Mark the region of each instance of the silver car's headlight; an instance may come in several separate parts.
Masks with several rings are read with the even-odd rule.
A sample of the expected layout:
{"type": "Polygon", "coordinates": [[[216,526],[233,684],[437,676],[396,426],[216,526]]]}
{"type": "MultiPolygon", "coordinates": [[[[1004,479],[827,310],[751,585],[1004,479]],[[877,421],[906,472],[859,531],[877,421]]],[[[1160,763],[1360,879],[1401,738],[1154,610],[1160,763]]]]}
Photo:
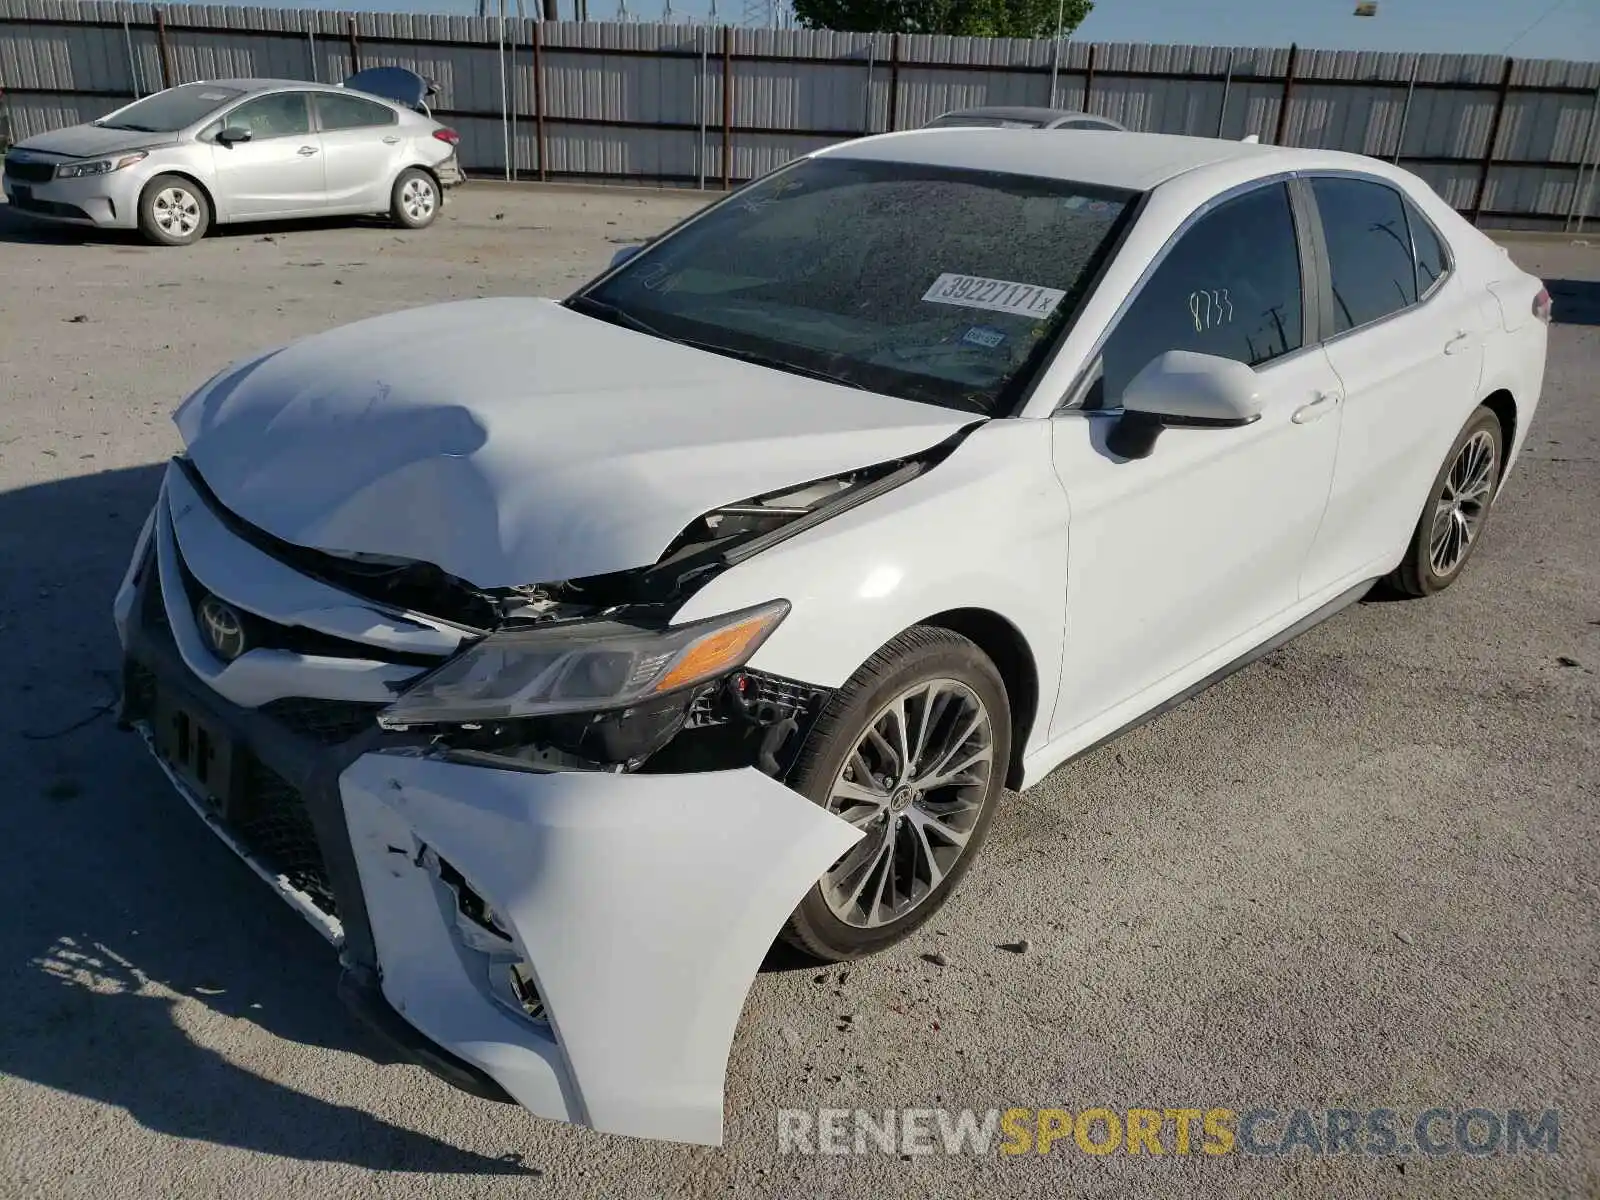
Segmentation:
{"type": "Polygon", "coordinates": [[[684,689],[742,667],[789,612],[790,604],[784,599],[761,606],[664,629],[649,629],[617,622],[589,621],[491,634],[416,683],[377,718],[386,729],[437,723],[474,723],[511,718],[614,709],[684,689]]]}
{"type": "Polygon", "coordinates": [[[148,152],[142,151],[108,159],[81,163],[59,165],[56,172],[57,178],[75,178],[108,174],[135,164],[148,157],[148,152]]]}

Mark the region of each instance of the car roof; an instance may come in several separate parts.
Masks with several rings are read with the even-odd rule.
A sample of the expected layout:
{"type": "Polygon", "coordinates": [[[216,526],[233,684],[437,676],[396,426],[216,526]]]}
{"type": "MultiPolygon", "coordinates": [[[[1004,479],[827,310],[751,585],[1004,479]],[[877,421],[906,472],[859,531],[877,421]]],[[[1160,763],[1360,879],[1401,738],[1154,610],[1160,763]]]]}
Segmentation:
{"type": "Polygon", "coordinates": [[[837,144],[816,152],[820,156],[984,170],[1143,191],[1197,169],[1224,164],[1254,165],[1261,174],[1312,166],[1340,165],[1360,170],[1376,164],[1357,155],[1304,151],[1216,138],[1113,131],[1061,131],[1059,136],[1041,142],[1035,130],[955,127],[921,129],[878,135],[837,144]]]}
{"type": "Polygon", "coordinates": [[[1043,125],[1063,118],[1090,117],[1095,115],[1079,110],[1067,110],[1045,107],[1023,106],[982,106],[953,110],[940,114],[940,118],[949,117],[967,117],[982,116],[1001,120],[1024,121],[1043,125]]]}
{"type": "Polygon", "coordinates": [[[237,90],[243,92],[270,91],[291,88],[337,92],[341,90],[337,85],[299,79],[255,78],[232,78],[194,81],[194,83],[237,90]]]}

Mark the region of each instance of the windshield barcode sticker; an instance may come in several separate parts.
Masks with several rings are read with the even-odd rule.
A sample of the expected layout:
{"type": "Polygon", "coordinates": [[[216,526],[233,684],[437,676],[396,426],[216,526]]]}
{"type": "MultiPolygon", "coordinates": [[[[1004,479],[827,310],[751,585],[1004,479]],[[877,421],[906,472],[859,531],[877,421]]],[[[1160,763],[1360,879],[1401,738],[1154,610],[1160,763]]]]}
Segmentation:
{"type": "Polygon", "coordinates": [[[1065,297],[1065,291],[1014,282],[944,272],[938,277],[921,299],[925,302],[947,304],[1042,319],[1051,315],[1065,297]]]}

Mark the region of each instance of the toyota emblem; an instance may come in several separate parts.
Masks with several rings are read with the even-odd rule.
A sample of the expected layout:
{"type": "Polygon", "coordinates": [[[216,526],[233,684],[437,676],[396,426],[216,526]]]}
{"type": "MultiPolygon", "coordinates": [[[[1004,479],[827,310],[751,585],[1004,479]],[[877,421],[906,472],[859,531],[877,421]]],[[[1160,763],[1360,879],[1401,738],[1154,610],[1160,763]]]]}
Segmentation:
{"type": "Polygon", "coordinates": [[[207,595],[202,601],[198,610],[198,619],[207,641],[214,653],[225,662],[231,662],[245,652],[247,645],[243,620],[237,610],[213,595],[207,595]]]}

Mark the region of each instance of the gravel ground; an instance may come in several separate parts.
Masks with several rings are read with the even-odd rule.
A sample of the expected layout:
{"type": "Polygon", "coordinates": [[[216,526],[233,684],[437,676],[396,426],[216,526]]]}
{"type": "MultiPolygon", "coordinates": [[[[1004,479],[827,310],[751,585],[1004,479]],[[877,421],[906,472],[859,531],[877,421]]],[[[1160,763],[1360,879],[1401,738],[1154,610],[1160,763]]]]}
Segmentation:
{"type": "Polygon", "coordinates": [[[1560,286],[1546,394],[1528,447],[1465,581],[1432,601],[1360,604],[1176,711],[1010,799],[962,892],[912,943],[848,971],[770,970],[755,982],[730,1062],[725,1149],[654,1145],[562,1126],[458,1094],[414,1066],[384,1062],[334,997],[328,949],[199,826],[136,744],[105,717],[116,659],[108,602],[176,436],[167,414],[185,393],[235,356],[337,323],[416,303],[496,293],[559,293],[606,262],[612,243],[654,232],[693,209],[694,195],[478,188],[459,195],[438,227],[422,234],[343,224],[223,233],[188,251],[154,250],[129,239],[38,233],[0,209],[0,489],[0,772],[10,782],[0,820],[0,1193],[7,1195],[646,1196],[775,1195],[1600,1196],[1600,858],[1594,835],[1600,800],[1600,407],[1600,250],[1528,241],[1514,253],[1560,286]],[[774,1110],[787,1107],[1426,1107],[1560,1108],[1563,1154],[1510,1159],[1091,1157],[1066,1146],[1045,1157],[779,1156],[774,1110]]]}

